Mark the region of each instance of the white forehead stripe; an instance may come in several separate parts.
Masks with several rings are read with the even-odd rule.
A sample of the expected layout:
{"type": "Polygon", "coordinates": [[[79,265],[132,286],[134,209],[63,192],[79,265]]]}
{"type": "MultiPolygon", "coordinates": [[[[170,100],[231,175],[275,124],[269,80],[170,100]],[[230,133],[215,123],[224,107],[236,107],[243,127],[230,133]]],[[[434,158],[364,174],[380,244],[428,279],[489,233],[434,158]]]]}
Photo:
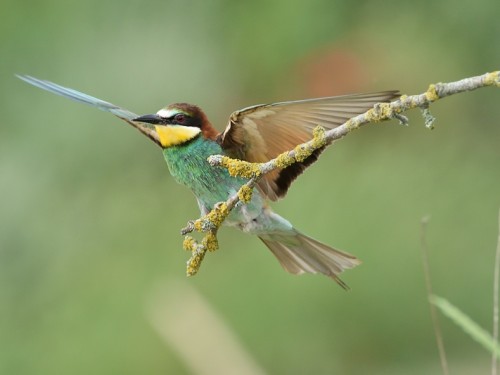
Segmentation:
{"type": "Polygon", "coordinates": [[[162,109],[158,111],[157,114],[158,115],[163,118],[169,118],[175,115],[175,114],[179,112],[171,109],[162,109]]]}
{"type": "Polygon", "coordinates": [[[166,108],[159,110],[157,113],[157,115],[163,118],[168,118],[172,117],[177,114],[182,113],[186,114],[186,113],[178,109],[171,109],[166,108]]]}

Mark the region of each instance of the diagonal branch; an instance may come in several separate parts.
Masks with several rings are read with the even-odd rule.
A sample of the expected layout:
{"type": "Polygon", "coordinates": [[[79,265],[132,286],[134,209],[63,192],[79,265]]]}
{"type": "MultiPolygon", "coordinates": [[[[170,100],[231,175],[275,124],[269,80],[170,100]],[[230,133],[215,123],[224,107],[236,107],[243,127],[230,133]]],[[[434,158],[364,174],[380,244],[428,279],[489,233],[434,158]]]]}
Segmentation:
{"type": "Polygon", "coordinates": [[[421,109],[425,125],[428,129],[433,129],[435,118],[430,114],[429,105],[434,102],[445,97],[489,86],[500,87],[500,70],[478,76],[463,79],[456,82],[431,84],[425,93],[414,95],[402,95],[399,99],[389,103],[380,103],[364,113],[350,119],[343,124],[327,131],[319,126],[313,131],[313,139],[297,146],[292,150],[285,152],[265,163],[251,163],[219,155],[210,156],[208,160],[212,166],[227,168],[230,175],[242,177],[248,180],[235,195],[229,197],[227,201],[218,203],[211,212],[194,221],[190,221],[186,227],[181,230],[181,234],[186,235],[183,247],[193,253],[187,264],[187,275],[191,276],[197,273],[207,250],[214,251],[218,248],[216,233],[218,229],[232,210],[239,204],[244,204],[250,201],[254,187],[265,174],[277,169],[281,169],[304,160],[316,150],[344,137],[353,130],[365,125],[396,118],[402,125],[408,125],[409,121],[402,113],[415,108],[421,109]],[[200,243],[187,234],[195,231],[207,233],[200,243]]]}

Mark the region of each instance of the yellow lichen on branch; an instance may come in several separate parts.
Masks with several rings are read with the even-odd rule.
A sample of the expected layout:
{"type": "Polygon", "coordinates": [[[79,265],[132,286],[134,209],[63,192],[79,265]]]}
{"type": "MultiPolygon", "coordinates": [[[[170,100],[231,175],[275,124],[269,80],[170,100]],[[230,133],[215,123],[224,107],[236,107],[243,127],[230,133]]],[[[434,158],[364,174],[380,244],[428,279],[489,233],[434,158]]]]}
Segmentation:
{"type": "Polygon", "coordinates": [[[216,236],[216,232],[211,231],[206,234],[202,240],[202,244],[208,251],[213,252],[217,250],[218,248],[218,241],[216,236]]]}
{"type": "Polygon", "coordinates": [[[228,170],[229,174],[234,177],[238,176],[249,179],[256,176],[260,175],[259,163],[252,163],[224,156],[222,157],[220,165],[228,170]]]}
{"type": "Polygon", "coordinates": [[[245,184],[241,186],[241,187],[237,193],[239,200],[245,204],[250,202],[252,197],[253,192],[253,188],[249,187],[249,186],[245,184]]]}
{"type": "Polygon", "coordinates": [[[189,236],[185,236],[183,243],[183,248],[188,251],[191,251],[192,254],[190,258],[187,262],[187,267],[186,272],[187,276],[191,276],[195,275],[198,271],[200,267],[208,247],[203,244],[200,245],[193,237],[189,236]]]}
{"type": "Polygon", "coordinates": [[[297,162],[302,162],[312,155],[313,152],[323,147],[327,144],[325,136],[325,129],[320,126],[316,126],[313,131],[313,139],[306,143],[295,147],[294,152],[293,158],[290,164],[297,162]]]}
{"type": "Polygon", "coordinates": [[[229,213],[229,211],[226,203],[222,202],[223,203],[218,204],[206,215],[202,219],[209,221],[215,228],[219,228],[223,221],[225,220],[229,213]]]}
{"type": "Polygon", "coordinates": [[[426,98],[429,102],[433,102],[439,99],[439,96],[437,92],[436,86],[435,84],[431,84],[425,94],[426,98]]]}
{"type": "Polygon", "coordinates": [[[202,247],[201,246],[199,251],[194,251],[187,263],[187,268],[186,272],[187,276],[192,276],[196,275],[206,254],[206,249],[202,247]]]}
{"type": "Polygon", "coordinates": [[[392,118],[397,111],[392,107],[390,103],[378,103],[371,109],[366,112],[366,119],[370,122],[380,122],[392,118]]]}
{"type": "Polygon", "coordinates": [[[187,267],[186,272],[187,276],[193,276],[198,272],[205,255],[207,251],[214,251],[218,249],[218,242],[215,231],[210,231],[202,238],[201,244],[192,237],[190,236],[185,236],[183,243],[183,248],[188,251],[191,251],[191,256],[187,263],[187,267]]]}
{"type": "Polygon", "coordinates": [[[189,232],[195,230],[199,232],[206,232],[200,243],[190,236],[185,236],[183,243],[183,248],[188,251],[191,251],[192,254],[187,263],[187,275],[192,276],[197,273],[207,250],[212,252],[218,250],[218,241],[216,235],[217,231],[230,212],[226,203],[219,203],[207,214],[191,223],[188,229],[183,230],[183,232],[189,232]]]}
{"type": "Polygon", "coordinates": [[[485,84],[489,86],[493,86],[500,87],[500,71],[496,71],[494,72],[488,73],[485,78],[485,84]]]}
{"type": "Polygon", "coordinates": [[[303,144],[299,145],[293,149],[293,152],[287,151],[279,155],[274,159],[276,168],[282,169],[287,167],[297,162],[301,162],[308,158],[315,151],[327,145],[327,141],[325,135],[326,133],[324,128],[318,125],[313,131],[313,139],[310,141],[303,144]]]}
{"type": "Polygon", "coordinates": [[[189,236],[185,236],[183,243],[183,248],[187,251],[193,251],[196,249],[197,243],[195,239],[193,237],[189,236]]]}
{"type": "Polygon", "coordinates": [[[199,232],[207,232],[211,230],[219,228],[222,223],[226,218],[229,213],[229,211],[226,203],[222,202],[214,207],[210,212],[198,219],[194,221],[193,225],[195,230],[199,232]]]}

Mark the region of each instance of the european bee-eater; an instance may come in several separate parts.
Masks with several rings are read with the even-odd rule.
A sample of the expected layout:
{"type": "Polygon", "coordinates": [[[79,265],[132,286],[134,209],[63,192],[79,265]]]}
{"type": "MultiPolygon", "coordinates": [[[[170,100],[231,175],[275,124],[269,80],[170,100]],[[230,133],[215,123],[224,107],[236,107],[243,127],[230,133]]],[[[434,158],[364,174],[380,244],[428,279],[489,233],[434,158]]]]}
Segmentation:
{"type": "MultiPolygon", "coordinates": [[[[265,162],[294,147],[312,138],[312,130],[319,125],[327,129],[337,127],[350,118],[368,110],[376,103],[390,101],[398,96],[397,91],[390,91],[330,97],[252,106],[235,112],[230,115],[226,129],[221,134],[214,128],[203,111],[197,106],[185,103],[177,103],[169,105],[154,114],[140,116],[109,103],[80,92],[46,81],[27,76],[17,76],[28,83],[51,92],[111,113],[132,125],[160,146],[171,174],[177,182],[190,188],[195,195],[202,214],[208,213],[216,203],[227,200],[229,196],[234,195],[246,180],[229,176],[227,169],[209,166],[207,159],[210,155],[220,154],[251,162],[265,162]]],[[[272,211],[267,202],[284,197],[292,182],[310,165],[315,162],[324,148],[320,148],[303,161],[265,175],[254,190],[251,202],[236,206],[224,223],[236,227],[244,232],[257,235],[271,251],[285,270],[293,274],[320,273],[330,277],[345,288],[346,286],[338,275],[344,270],[357,266],[361,262],[352,255],[335,249],[301,233],[287,220],[272,211]]]]}

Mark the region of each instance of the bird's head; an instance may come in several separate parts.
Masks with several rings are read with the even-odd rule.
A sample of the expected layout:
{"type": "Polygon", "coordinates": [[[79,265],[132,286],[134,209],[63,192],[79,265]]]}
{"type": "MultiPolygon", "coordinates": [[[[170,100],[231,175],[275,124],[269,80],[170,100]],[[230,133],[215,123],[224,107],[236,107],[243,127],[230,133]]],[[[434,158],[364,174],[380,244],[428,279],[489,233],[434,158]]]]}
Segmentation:
{"type": "Polygon", "coordinates": [[[185,103],[174,103],[160,110],[155,114],[144,115],[134,119],[132,121],[153,124],[160,140],[161,146],[165,148],[183,144],[193,139],[201,133],[207,138],[213,139],[217,133],[208,120],[204,112],[197,106],[185,103]]]}

